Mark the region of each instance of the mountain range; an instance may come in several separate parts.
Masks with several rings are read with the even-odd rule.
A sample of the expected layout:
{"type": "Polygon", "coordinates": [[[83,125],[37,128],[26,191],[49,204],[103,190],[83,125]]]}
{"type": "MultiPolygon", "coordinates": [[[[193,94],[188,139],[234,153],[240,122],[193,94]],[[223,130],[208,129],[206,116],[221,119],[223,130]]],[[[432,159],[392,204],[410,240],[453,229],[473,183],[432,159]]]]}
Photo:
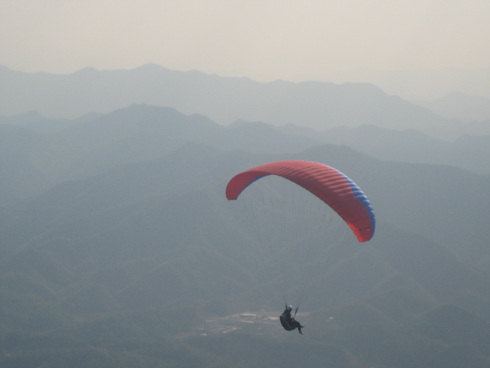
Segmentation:
{"type": "Polygon", "coordinates": [[[108,112],[97,112],[70,119],[52,119],[33,112],[0,119],[0,299],[0,365],[7,367],[31,366],[128,367],[157,366],[268,367],[272,366],[403,367],[465,366],[472,368],[487,367],[490,361],[490,266],[488,214],[490,181],[488,136],[462,136],[451,142],[419,132],[366,125],[317,130],[292,124],[279,126],[244,117],[225,126],[204,115],[155,105],[135,104],[108,112]],[[349,175],[367,194],[375,210],[377,225],[374,239],[361,245],[337,216],[287,182],[268,177],[252,185],[236,203],[225,200],[226,182],[236,173],[259,164],[288,159],[324,162],[349,175]],[[306,325],[305,336],[284,332],[276,320],[285,302],[301,303],[298,318],[306,325]],[[231,318],[237,315],[255,315],[253,320],[231,318]]]}
{"type": "Polygon", "coordinates": [[[397,96],[389,95],[374,85],[365,83],[350,83],[340,84],[321,82],[292,83],[283,81],[261,83],[245,78],[225,78],[196,71],[186,72],[173,71],[154,64],[150,64],[131,70],[119,70],[99,71],[89,68],[67,75],[60,75],[44,73],[23,73],[0,66],[0,115],[7,116],[34,111],[51,118],[77,118],[88,113],[107,113],[136,103],[172,107],[186,114],[203,114],[221,125],[228,125],[236,120],[261,121],[277,126],[289,125],[304,126],[321,131],[342,126],[355,128],[366,124],[396,130],[415,129],[438,138],[453,139],[465,133],[488,134],[490,125],[487,120],[483,123],[443,117],[424,107],[407,101],[397,96]]]}

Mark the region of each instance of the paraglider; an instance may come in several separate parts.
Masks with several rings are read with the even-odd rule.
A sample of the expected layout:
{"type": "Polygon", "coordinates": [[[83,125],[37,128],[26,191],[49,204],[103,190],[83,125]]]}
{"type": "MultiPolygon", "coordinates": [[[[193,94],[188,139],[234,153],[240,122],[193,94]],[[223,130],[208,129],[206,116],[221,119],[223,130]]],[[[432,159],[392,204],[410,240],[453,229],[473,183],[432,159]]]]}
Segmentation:
{"type": "MultiPolygon", "coordinates": [[[[236,200],[239,196],[248,186],[266,176],[275,175],[287,179],[309,191],[333,209],[344,221],[350,228],[360,242],[367,242],[373,237],[375,229],[375,218],[373,209],[367,197],[357,184],[344,174],[336,169],[321,163],[295,160],[288,160],[261,165],[244,171],[233,177],[228,183],[226,190],[226,196],[228,200],[236,200]]],[[[292,306],[287,305],[279,319],[284,329],[290,331],[297,329],[299,333],[303,335],[302,326],[295,318],[298,308],[296,308],[294,315],[291,315],[292,306]]]]}
{"type": "Polygon", "coordinates": [[[375,230],[375,219],[373,209],[367,197],[359,187],[347,176],[334,168],[315,162],[290,160],[264,164],[239,173],[230,180],[226,189],[226,196],[228,200],[236,200],[242,191],[254,182],[268,175],[276,175],[296,183],[316,196],[338,213],[351,229],[361,243],[371,239],[375,230]]]}
{"type": "Polygon", "coordinates": [[[284,311],[280,317],[279,317],[281,324],[285,330],[290,331],[294,331],[292,330],[298,329],[299,334],[303,334],[302,329],[306,326],[302,326],[299,321],[295,320],[295,317],[298,310],[298,308],[296,308],[294,315],[293,317],[291,314],[292,310],[292,306],[290,305],[286,305],[284,311]]]}

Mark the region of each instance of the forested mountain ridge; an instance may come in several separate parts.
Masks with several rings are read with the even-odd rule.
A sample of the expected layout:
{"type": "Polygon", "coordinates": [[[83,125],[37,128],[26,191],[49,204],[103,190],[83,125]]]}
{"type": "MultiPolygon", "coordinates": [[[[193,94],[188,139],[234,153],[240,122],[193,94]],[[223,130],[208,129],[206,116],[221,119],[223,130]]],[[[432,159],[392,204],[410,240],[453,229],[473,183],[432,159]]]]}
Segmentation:
{"type": "Polygon", "coordinates": [[[79,119],[54,121],[33,113],[0,118],[0,169],[12,180],[0,182],[0,203],[11,202],[42,191],[61,181],[86,177],[100,173],[114,165],[157,158],[189,142],[201,143],[221,149],[238,149],[259,153],[279,153],[294,152],[325,143],[345,145],[380,159],[422,163],[442,164],[455,166],[482,174],[490,174],[490,162],[482,158],[490,156],[490,143],[487,136],[464,136],[453,142],[438,140],[415,131],[400,132],[371,126],[365,126],[353,129],[341,128],[323,132],[291,126],[276,127],[260,122],[237,121],[226,128],[201,115],[185,115],[171,108],[135,104],[106,114],[87,115],[79,119]]]}
{"type": "Polygon", "coordinates": [[[2,167],[11,170],[2,181],[0,219],[1,366],[98,366],[110,367],[171,366],[298,366],[307,362],[309,366],[368,367],[428,367],[449,365],[463,357],[467,367],[488,367],[490,288],[488,240],[489,177],[457,167],[438,164],[410,163],[372,157],[343,145],[325,144],[322,136],[302,138],[263,123],[238,123],[226,128],[201,115],[186,116],[172,109],[141,105],[134,106],[79,121],[68,121],[65,128],[42,131],[19,125],[0,125],[3,130],[2,167]],[[332,215],[319,219],[327,223],[300,235],[292,223],[281,221],[290,214],[311,219],[308,207],[274,215],[272,210],[284,209],[266,198],[273,195],[291,200],[295,204],[304,198],[285,183],[267,180],[248,189],[262,196],[247,206],[246,201],[228,202],[224,194],[226,183],[235,174],[254,165],[285,159],[301,159],[323,162],[341,170],[363,188],[373,204],[378,222],[374,239],[366,244],[357,243],[347,227],[332,215]],[[254,319],[252,324],[228,318],[244,311],[275,318],[282,310],[285,284],[291,287],[291,296],[301,291],[300,270],[307,271],[308,297],[301,306],[301,321],[307,326],[304,337],[283,331],[277,321],[254,319]],[[311,256],[294,259],[309,245],[311,256]],[[266,231],[270,226],[279,242],[266,231]],[[256,219],[271,221],[263,227],[256,219]]]}

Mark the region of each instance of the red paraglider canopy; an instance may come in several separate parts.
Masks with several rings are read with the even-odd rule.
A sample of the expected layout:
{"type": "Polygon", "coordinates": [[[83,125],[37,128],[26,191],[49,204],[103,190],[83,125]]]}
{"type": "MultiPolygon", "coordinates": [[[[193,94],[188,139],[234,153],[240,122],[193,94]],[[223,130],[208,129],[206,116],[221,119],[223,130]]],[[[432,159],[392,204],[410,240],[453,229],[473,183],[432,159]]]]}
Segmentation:
{"type": "Polygon", "coordinates": [[[264,176],[273,175],[279,176],[294,182],[315,195],[336,211],[352,230],[360,242],[364,242],[370,240],[374,234],[375,226],[375,219],[373,209],[367,197],[357,185],[349,178],[338,170],[323,164],[315,162],[290,160],[264,164],[239,173],[229,181],[226,190],[226,197],[230,200],[236,200],[240,194],[246,187],[264,176]]]}

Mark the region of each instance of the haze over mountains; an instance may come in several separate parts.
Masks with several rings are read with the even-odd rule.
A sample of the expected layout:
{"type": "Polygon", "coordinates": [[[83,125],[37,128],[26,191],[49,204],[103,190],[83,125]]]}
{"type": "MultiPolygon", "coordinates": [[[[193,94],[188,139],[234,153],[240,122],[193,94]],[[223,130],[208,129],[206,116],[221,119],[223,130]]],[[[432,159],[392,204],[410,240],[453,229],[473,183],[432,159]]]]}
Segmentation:
{"type": "MultiPolygon", "coordinates": [[[[0,82],[3,87],[0,91],[0,115],[14,115],[29,111],[36,111],[48,117],[65,117],[74,118],[90,112],[106,113],[136,103],[173,107],[186,114],[198,113],[205,115],[220,124],[227,125],[236,120],[263,121],[273,125],[285,125],[290,124],[323,130],[340,126],[357,127],[364,124],[371,124],[381,127],[399,130],[414,129],[443,138],[453,138],[473,128],[473,133],[488,134],[488,124],[475,128],[465,120],[461,121],[436,115],[428,109],[394,96],[390,96],[374,85],[355,83],[338,84],[314,82],[292,83],[282,81],[259,83],[246,78],[224,78],[195,71],[189,72],[172,71],[156,65],[150,64],[131,70],[98,71],[89,67],[69,75],[58,75],[43,73],[32,74],[13,71],[4,67],[0,67],[0,82]]],[[[490,120],[490,115],[482,113],[486,120],[490,120]]]]}
{"type": "Polygon", "coordinates": [[[449,118],[453,118],[464,121],[488,121],[490,116],[490,99],[485,97],[468,95],[460,92],[453,92],[437,99],[426,100],[420,104],[427,107],[434,112],[442,116],[449,118]]]}
{"type": "MultiPolygon", "coordinates": [[[[224,79],[199,73],[174,73],[151,65],[130,72],[85,70],[70,76],[16,74],[25,84],[14,84],[9,98],[2,87],[0,131],[0,366],[100,367],[250,367],[452,367],[487,368],[490,363],[490,260],[489,241],[490,135],[484,134],[489,124],[479,121],[478,133],[468,134],[469,124],[444,118],[369,85],[258,83],[245,79],[224,79]],[[359,245],[347,227],[330,212],[287,182],[266,178],[247,189],[242,201],[228,202],[223,194],[228,179],[245,168],[286,158],[325,162],[350,176],[368,195],[376,213],[377,227],[373,241],[359,245]],[[295,304],[303,293],[300,320],[306,325],[305,336],[283,331],[275,319],[286,300],[295,304]]],[[[2,69],[2,78],[13,73],[2,69]]]]}
{"type": "Polygon", "coordinates": [[[370,82],[380,87],[388,93],[401,96],[411,101],[428,101],[435,100],[454,93],[470,96],[479,96],[487,99],[490,98],[490,68],[468,68],[464,69],[447,67],[446,68],[418,69],[414,69],[401,70],[398,68],[389,71],[366,68],[339,74],[331,80],[335,81],[370,82]]]}

